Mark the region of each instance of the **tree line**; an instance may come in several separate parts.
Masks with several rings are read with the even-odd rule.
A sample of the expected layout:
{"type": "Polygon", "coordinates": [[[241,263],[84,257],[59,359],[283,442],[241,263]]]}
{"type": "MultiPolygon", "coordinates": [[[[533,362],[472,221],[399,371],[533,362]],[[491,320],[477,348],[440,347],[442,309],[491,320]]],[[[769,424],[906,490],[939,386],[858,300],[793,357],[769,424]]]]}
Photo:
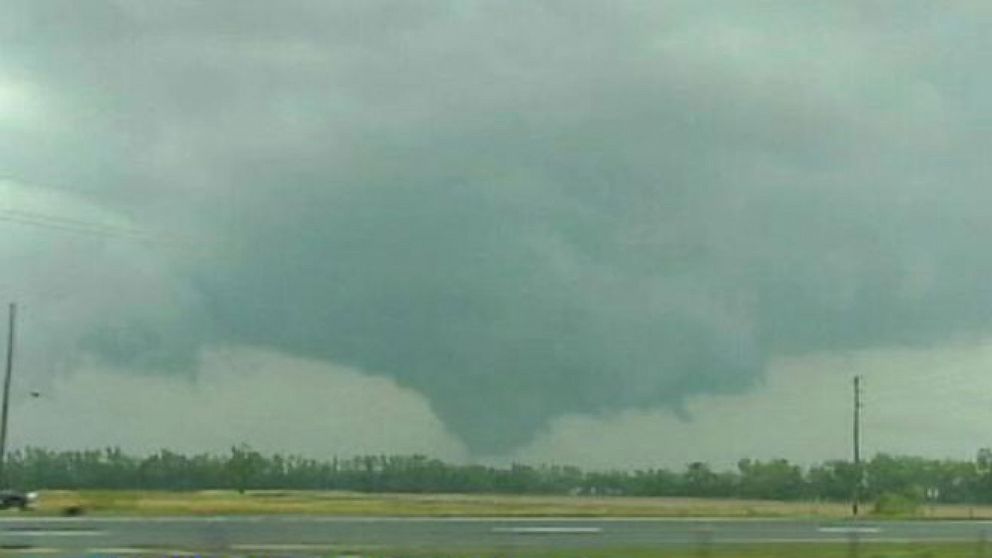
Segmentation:
{"type": "Polygon", "coordinates": [[[573,466],[515,464],[503,467],[472,464],[453,464],[420,455],[369,455],[344,459],[322,460],[290,455],[264,455],[243,444],[224,454],[187,455],[167,450],[144,456],[129,455],[116,448],[81,451],[54,451],[33,447],[9,453],[5,466],[7,485],[27,489],[139,489],[172,490],[230,489],[243,491],[257,489],[340,490],[366,492],[548,494],[746,498],[752,499],[848,501],[859,482],[861,496],[866,502],[893,495],[916,503],[926,500],[949,503],[992,503],[992,450],[982,449],[973,461],[941,460],[880,454],[858,466],[842,460],[824,462],[804,468],[783,459],[765,461],[742,459],[733,470],[715,470],[703,462],[692,463],[682,470],[657,469],[601,471],[585,471],[573,466]]]}

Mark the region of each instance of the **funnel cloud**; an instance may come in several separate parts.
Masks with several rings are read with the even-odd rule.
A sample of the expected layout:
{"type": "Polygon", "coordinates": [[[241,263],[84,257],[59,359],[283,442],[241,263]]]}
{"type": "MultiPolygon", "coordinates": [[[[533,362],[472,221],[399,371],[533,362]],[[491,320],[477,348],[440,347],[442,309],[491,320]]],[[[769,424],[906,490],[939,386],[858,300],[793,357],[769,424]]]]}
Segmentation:
{"type": "Polygon", "coordinates": [[[286,354],[285,362],[316,362],[379,377],[408,397],[419,394],[435,417],[474,455],[504,455],[526,448],[566,416],[603,417],[670,411],[691,422],[693,397],[734,395],[758,389],[773,359],[866,350],[911,350],[985,339],[992,325],[989,123],[992,78],[982,68],[991,47],[991,11],[981,2],[936,6],[866,2],[789,3],[605,2],[67,2],[7,1],[0,35],[0,263],[0,293],[25,305],[24,366],[33,370],[32,383],[57,385],[96,362],[156,382],[161,375],[196,383],[204,356],[230,346],[286,354]]]}

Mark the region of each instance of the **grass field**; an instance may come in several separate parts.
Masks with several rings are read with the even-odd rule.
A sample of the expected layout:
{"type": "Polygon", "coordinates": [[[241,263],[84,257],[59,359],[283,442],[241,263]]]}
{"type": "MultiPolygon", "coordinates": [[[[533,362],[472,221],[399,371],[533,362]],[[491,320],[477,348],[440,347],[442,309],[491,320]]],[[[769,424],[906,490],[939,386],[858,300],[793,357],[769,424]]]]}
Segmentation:
{"type": "MultiPolygon", "coordinates": [[[[33,514],[57,515],[74,506],[91,515],[168,515],[281,514],[359,516],[425,516],[448,517],[468,516],[491,517],[501,516],[514,517],[782,517],[839,518],[849,515],[847,504],[704,499],[479,495],[364,494],[341,492],[303,491],[250,491],[244,494],[231,491],[162,492],[156,491],[46,491],[41,493],[33,514]]],[[[908,517],[947,519],[961,518],[992,519],[992,506],[929,506],[908,517]]]]}
{"type": "Polygon", "coordinates": [[[776,544],[715,546],[711,548],[654,549],[623,548],[544,551],[540,550],[515,550],[511,552],[495,550],[487,550],[450,552],[431,550],[414,551],[404,550],[361,552],[347,552],[343,554],[368,558],[596,558],[985,558],[992,557],[992,545],[974,543],[902,544],[885,543],[881,544],[862,544],[855,547],[845,544],[776,544]]]}

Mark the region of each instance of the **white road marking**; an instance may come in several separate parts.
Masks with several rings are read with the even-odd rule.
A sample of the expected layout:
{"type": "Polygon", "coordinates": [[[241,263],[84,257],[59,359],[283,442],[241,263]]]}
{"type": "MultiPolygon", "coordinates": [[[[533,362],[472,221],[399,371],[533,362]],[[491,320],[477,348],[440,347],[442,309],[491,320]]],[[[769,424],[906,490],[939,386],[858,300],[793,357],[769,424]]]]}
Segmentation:
{"type": "Polygon", "coordinates": [[[117,555],[145,555],[175,557],[177,556],[192,557],[204,556],[204,553],[189,550],[169,549],[164,549],[156,547],[143,548],[137,547],[109,547],[105,548],[89,548],[85,550],[91,554],[116,556],[117,555]]]}
{"type": "Polygon", "coordinates": [[[236,544],[232,544],[227,547],[233,550],[250,551],[296,551],[321,550],[330,548],[334,545],[326,544],[236,544]]]}
{"type": "Polygon", "coordinates": [[[818,532],[825,533],[848,534],[863,534],[880,533],[883,529],[876,527],[858,527],[850,526],[852,527],[839,526],[837,527],[823,527],[817,528],[818,532]]]}
{"type": "MultiPolygon", "coordinates": [[[[737,545],[770,544],[817,544],[840,545],[850,544],[847,539],[806,537],[797,538],[781,537],[771,537],[769,538],[722,538],[717,541],[718,544],[737,545]]],[[[959,537],[921,537],[917,538],[895,537],[870,538],[868,542],[875,543],[907,544],[928,542],[929,543],[938,543],[967,542],[971,539],[963,539],[959,537]]]]}
{"type": "Polygon", "coordinates": [[[56,530],[34,529],[9,529],[2,532],[11,536],[24,537],[65,537],[88,536],[98,536],[106,534],[106,531],[94,530],[89,529],[81,530],[56,530]]]}
{"type": "Polygon", "coordinates": [[[567,527],[545,526],[528,526],[526,527],[493,527],[490,531],[498,533],[531,534],[593,534],[602,532],[602,528],[598,527],[567,527]]]}

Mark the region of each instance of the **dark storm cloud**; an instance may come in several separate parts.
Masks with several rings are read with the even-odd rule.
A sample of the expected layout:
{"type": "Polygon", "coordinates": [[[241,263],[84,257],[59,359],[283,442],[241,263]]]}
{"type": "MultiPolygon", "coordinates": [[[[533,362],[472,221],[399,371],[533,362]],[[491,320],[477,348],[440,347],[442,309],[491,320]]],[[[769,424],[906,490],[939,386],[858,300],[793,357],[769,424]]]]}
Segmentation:
{"type": "Polygon", "coordinates": [[[990,21],[987,9],[960,4],[939,14],[907,4],[833,3],[780,4],[387,2],[333,3],[81,3],[27,2],[7,8],[0,78],[32,86],[45,113],[27,129],[0,126],[0,167],[9,178],[75,193],[146,223],[148,228],[202,238],[212,258],[180,258],[185,313],[153,303],[134,318],[88,324],[80,346],[119,361],[176,369],[189,365],[200,346],[221,343],[262,345],[387,375],[427,395],[438,415],[476,451],[502,451],[526,441],[553,416],[665,405],[677,408],[692,394],[746,389],[776,354],[929,343],[988,332],[992,295],[992,257],[982,247],[989,231],[988,82],[978,69],[991,44],[979,30],[990,21]]]}

